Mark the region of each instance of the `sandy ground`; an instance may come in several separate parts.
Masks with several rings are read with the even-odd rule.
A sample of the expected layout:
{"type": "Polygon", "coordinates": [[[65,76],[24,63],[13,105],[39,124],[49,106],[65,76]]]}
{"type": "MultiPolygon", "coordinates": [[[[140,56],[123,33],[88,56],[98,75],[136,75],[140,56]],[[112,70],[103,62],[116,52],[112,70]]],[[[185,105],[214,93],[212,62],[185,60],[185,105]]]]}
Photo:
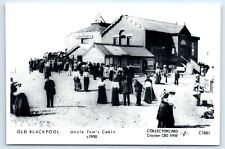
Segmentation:
{"type": "MultiPolygon", "coordinates": [[[[26,93],[31,109],[33,116],[29,117],[17,117],[13,115],[10,115],[10,120],[14,126],[26,126],[49,127],[53,126],[60,127],[94,127],[98,128],[105,127],[116,127],[120,128],[137,127],[157,128],[157,123],[156,116],[161,93],[164,88],[169,91],[174,90],[176,93],[170,101],[175,105],[174,113],[176,127],[206,127],[210,126],[213,120],[201,118],[201,116],[207,108],[202,106],[196,106],[196,100],[192,95],[192,87],[194,83],[194,76],[190,75],[185,75],[181,77],[179,86],[175,86],[173,83],[173,78],[168,78],[168,85],[153,85],[158,101],[155,101],[151,104],[147,104],[142,101],[143,106],[135,106],[136,100],[135,96],[131,94],[131,106],[122,106],[123,99],[121,94],[120,99],[121,105],[114,107],[110,104],[111,99],[110,81],[106,79],[107,99],[109,104],[101,105],[96,103],[97,99],[97,84],[100,79],[94,80],[90,75],[90,84],[89,86],[90,92],[74,92],[73,76],[68,76],[67,72],[62,72],[60,75],[56,73],[52,73],[52,78],[55,82],[56,86],[56,95],[54,101],[54,108],[46,108],[46,96],[44,88],[44,82],[45,82],[43,74],[36,71],[31,74],[27,72],[21,73],[18,72],[11,75],[16,79],[14,80],[22,83],[22,91],[26,93]]],[[[143,83],[145,77],[138,77],[137,79],[143,83]]],[[[81,81],[83,83],[82,78],[81,81]]]]}

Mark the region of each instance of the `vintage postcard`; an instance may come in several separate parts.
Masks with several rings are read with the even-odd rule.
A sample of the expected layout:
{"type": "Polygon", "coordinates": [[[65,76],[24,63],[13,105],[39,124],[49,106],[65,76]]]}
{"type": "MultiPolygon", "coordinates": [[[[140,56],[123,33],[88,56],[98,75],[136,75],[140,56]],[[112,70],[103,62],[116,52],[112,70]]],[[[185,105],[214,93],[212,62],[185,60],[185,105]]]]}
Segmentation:
{"type": "Polygon", "coordinates": [[[145,2],[121,3],[117,2],[107,3],[94,2],[86,3],[7,3],[5,7],[6,23],[6,144],[46,144],[99,145],[220,145],[220,68],[221,22],[220,13],[221,9],[219,4],[195,3],[149,3],[145,2]]]}

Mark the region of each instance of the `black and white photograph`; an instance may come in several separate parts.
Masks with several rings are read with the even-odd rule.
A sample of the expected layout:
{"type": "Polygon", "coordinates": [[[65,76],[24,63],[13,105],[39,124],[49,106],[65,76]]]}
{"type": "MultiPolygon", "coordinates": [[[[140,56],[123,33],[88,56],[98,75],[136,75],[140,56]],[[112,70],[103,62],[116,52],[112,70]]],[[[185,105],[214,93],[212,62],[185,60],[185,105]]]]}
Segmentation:
{"type": "Polygon", "coordinates": [[[6,144],[53,144],[98,145],[220,145],[220,81],[221,11],[220,5],[212,3],[172,3],[154,3],[142,2],[124,3],[114,2],[108,3],[98,2],[74,3],[7,3],[5,8],[6,20],[6,129],[6,144]]]}

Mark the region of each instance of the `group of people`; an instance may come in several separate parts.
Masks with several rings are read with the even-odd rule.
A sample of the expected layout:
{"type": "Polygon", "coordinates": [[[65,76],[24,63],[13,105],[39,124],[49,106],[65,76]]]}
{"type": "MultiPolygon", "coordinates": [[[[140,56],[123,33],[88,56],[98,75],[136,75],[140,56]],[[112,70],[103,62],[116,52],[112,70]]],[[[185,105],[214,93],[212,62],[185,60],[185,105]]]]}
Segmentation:
{"type": "MultiPolygon", "coordinates": [[[[136,99],[136,106],[141,106],[142,91],[143,92],[144,90],[144,102],[148,103],[146,104],[151,104],[153,100],[156,100],[156,96],[153,88],[152,81],[148,75],[144,83],[145,84],[141,84],[137,79],[130,78],[129,75],[126,75],[122,74],[119,72],[111,83],[111,102],[112,106],[119,106],[120,104],[119,94],[122,94],[123,96],[123,105],[126,106],[130,106],[130,94],[131,94],[135,93],[136,99]],[[134,92],[133,90],[134,87],[134,92]]],[[[97,103],[100,104],[104,104],[108,103],[107,100],[105,85],[105,78],[101,78],[101,79],[98,85],[98,94],[97,103]]]]}
{"type": "Polygon", "coordinates": [[[193,95],[197,100],[197,106],[213,106],[212,98],[211,94],[212,95],[214,91],[214,78],[213,69],[214,69],[213,67],[209,69],[205,76],[200,77],[202,76],[199,74],[198,73],[195,77],[195,82],[193,86],[193,95]]]}
{"type": "MultiPolygon", "coordinates": [[[[155,84],[166,84],[168,82],[168,78],[170,74],[169,73],[167,66],[168,65],[163,65],[162,71],[158,65],[155,72],[155,84]]],[[[179,81],[180,75],[179,71],[176,69],[175,68],[173,72],[174,76],[174,83],[175,85],[179,85],[179,81]]]]}
{"type": "MultiPolygon", "coordinates": [[[[69,60],[63,61],[55,59],[51,60],[41,60],[35,61],[31,59],[29,63],[30,73],[34,70],[39,70],[40,73],[44,73],[45,83],[44,88],[46,92],[47,100],[47,107],[54,107],[54,97],[56,93],[55,85],[54,81],[50,79],[51,72],[57,72],[60,74],[61,70],[68,71],[68,76],[73,76],[74,86],[74,91],[82,91],[81,75],[83,78],[83,91],[89,91],[90,75],[93,75],[93,80],[96,80],[99,76],[99,82],[97,85],[98,91],[97,104],[105,104],[109,103],[107,99],[106,89],[106,85],[105,81],[107,77],[111,83],[111,102],[112,106],[118,106],[122,104],[125,106],[130,106],[130,95],[135,93],[136,99],[136,106],[141,106],[142,97],[145,103],[150,104],[157,99],[153,87],[153,83],[149,75],[146,75],[146,78],[143,84],[134,78],[134,71],[132,66],[126,66],[114,68],[115,67],[106,66],[102,64],[90,63],[85,63],[78,61],[73,61],[69,60]],[[119,94],[123,94],[123,102],[121,103],[119,98],[119,94]],[[144,98],[142,96],[144,91],[144,98]]],[[[158,110],[157,118],[159,122],[158,127],[161,128],[169,128],[174,126],[173,110],[171,104],[165,100],[168,98],[169,94],[164,89],[164,94],[161,99],[162,99],[158,110]]],[[[167,83],[167,78],[169,75],[167,66],[165,65],[161,71],[158,66],[155,72],[155,84],[162,84],[162,76],[164,79],[165,83],[167,83]]],[[[179,73],[175,70],[175,79],[174,83],[178,86],[179,73]]]]}

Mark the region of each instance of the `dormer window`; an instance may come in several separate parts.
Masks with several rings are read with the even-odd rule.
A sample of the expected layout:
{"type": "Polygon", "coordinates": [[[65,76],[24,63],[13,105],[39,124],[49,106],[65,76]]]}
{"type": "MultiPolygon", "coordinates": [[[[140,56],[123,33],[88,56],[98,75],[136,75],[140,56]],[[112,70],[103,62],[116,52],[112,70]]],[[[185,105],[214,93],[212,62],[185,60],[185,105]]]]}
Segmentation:
{"type": "Polygon", "coordinates": [[[130,43],[131,36],[127,36],[127,44],[129,47],[130,43]]]}
{"type": "Polygon", "coordinates": [[[113,45],[116,45],[117,43],[117,37],[113,37],[113,45]]]}

